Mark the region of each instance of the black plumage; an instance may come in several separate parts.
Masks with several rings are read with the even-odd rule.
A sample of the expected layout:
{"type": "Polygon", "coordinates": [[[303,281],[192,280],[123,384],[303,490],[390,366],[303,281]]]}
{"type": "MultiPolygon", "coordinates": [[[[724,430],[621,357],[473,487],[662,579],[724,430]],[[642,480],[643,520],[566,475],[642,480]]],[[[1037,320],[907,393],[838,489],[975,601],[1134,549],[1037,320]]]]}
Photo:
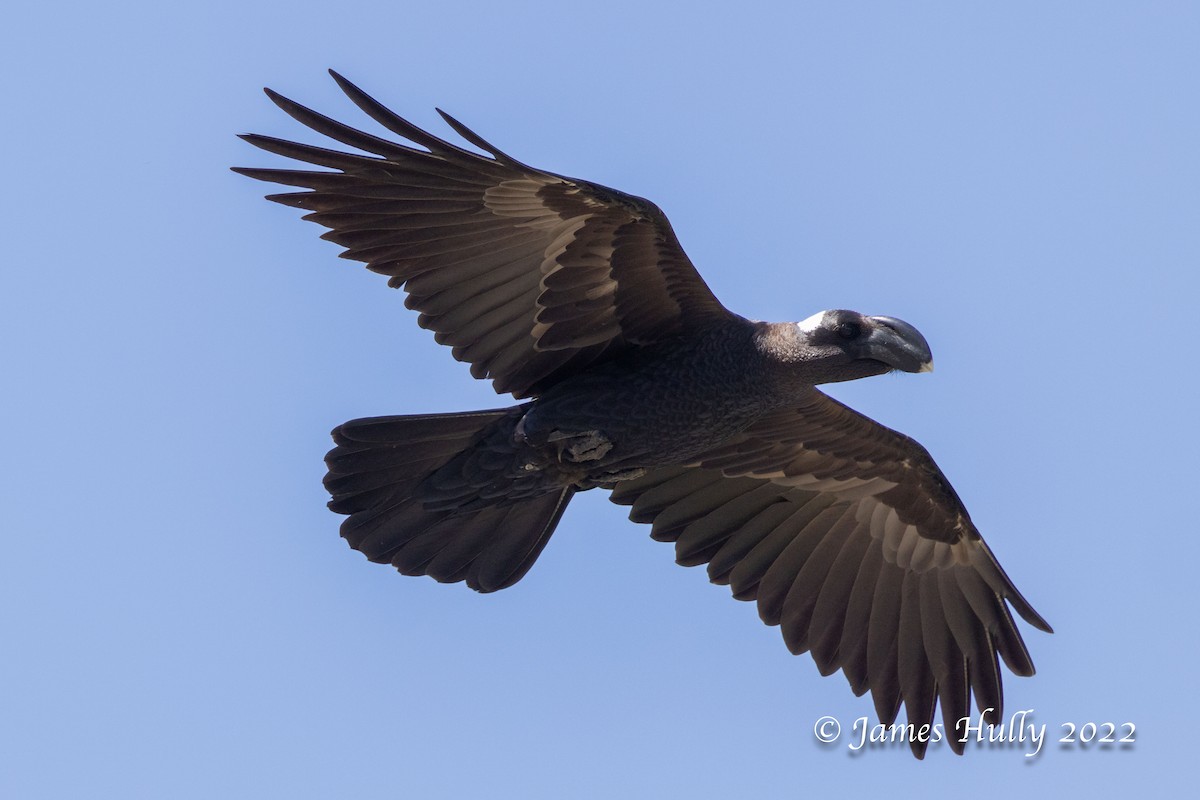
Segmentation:
{"type": "Polygon", "coordinates": [[[881,722],[892,723],[903,704],[913,725],[930,724],[939,701],[950,746],[961,753],[953,723],[970,712],[970,694],[992,722],[1003,714],[998,658],[1019,676],[1034,668],[1009,609],[1039,629],[1050,630],[1001,569],[943,474],[920,444],[841,405],[813,387],[892,371],[925,372],[933,363],[925,339],[907,322],[841,310],[821,312],[800,323],[757,323],[727,311],[704,284],[657,207],[642,198],[522,165],[443,113],[451,128],[489,157],[469,151],[419,130],[334,73],[341,88],[368,116],[409,143],[392,142],[345,126],[267,90],[273,102],[308,127],[368,155],[347,153],[255,135],[243,137],[258,147],[326,170],[238,168],[246,176],[303,189],[268,198],[306,211],[345,252],[407,292],[406,305],[480,378],[526,402],[510,408],[466,413],[360,419],[336,427],[325,481],[348,543],[372,560],[486,592],[512,586],[533,566],[574,492],[602,486],[659,540],[674,542],[680,565],[707,565],[712,582],[729,585],[736,598],[756,601],[764,623],[779,626],[792,653],[811,652],[823,675],[842,669],[857,695],[871,690],[881,722]]]}

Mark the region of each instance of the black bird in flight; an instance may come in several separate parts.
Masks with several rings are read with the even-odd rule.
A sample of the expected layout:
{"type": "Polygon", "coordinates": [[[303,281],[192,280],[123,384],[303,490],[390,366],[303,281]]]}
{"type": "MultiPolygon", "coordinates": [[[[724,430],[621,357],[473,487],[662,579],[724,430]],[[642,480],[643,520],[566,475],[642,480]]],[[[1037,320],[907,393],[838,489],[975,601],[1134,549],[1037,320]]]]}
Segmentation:
{"type": "MultiPolygon", "coordinates": [[[[331,74],[358,108],[407,143],[383,139],[344,125],[267,90],[278,107],[313,130],[369,156],[252,135],[242,137],[259,148],[325,169],[237,168],[251,178],[304,189],[267,198],[305,211],[352,258],[406,291],[406,304],[472,373],[524,402],[509,408],[459,413],[355,419],[336,427],[325,481],[348,543],[376,562],[488,593],[512,586],[533,566],[575,492],[602,487],[659,541],[674,542],[681,566],[708,564],[709,579],[756,603],[764,623],[779,626],[792,653],[810,652],[823,675],[842,669],[856,695],[870,690],[882,724],[893,724],[903,702],[911,725],[931,724],[940,699],[946,739],[961,754],[955,723],[970,714],[970,694],[991,723],[1003,718],[999,656],[1015,675],[1033,675],[1034,666],[1008,607],[1043,632],[1052,630],[1015,588],[981,537],[954,490],[923,446],[829,398],[814,386],[899,371],[927,372],[933,364],[927,342],[914,327],[897,319],[842,310],[822,311],[799,323],[754,322],[724,309],[686,256],[662,211],[646,199],[523,165],[442,112],[449,126],[488,157],[441,140],[400,118],[336,73],[331,74]]],[[[913,752],[923,757],[926,743],[913,740],[913,752]]]]}

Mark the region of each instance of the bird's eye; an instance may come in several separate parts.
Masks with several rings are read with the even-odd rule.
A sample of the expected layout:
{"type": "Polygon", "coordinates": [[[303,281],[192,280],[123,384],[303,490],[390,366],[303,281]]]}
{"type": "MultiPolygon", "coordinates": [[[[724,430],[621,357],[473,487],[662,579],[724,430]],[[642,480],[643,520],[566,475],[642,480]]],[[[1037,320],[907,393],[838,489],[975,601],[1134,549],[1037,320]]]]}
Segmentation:
{"type": "Polygon", "coordinates": [[[861,326],[856,323],[842,323],[837,327],[836,331],[839,337],[846,340],[853,340],[858,338],[862,332],[861,326]]]}

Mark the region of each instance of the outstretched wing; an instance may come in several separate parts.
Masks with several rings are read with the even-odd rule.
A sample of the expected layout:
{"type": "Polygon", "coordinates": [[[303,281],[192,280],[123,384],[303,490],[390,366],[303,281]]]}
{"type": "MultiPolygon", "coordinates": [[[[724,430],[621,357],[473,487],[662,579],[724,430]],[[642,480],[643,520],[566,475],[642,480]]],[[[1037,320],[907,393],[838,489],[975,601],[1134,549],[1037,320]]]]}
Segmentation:
{"type": "Polygon", "coordinates": [[[491,154],[487,158],[444,141],[410,124],[331,71],[341,88],[370,117],[409,143],[396,143],[356,130],[266,90],[269,97],[291,116],[319,133],[371,155],[352,154],[255,135],[242,137],[262,149],[336,171],[236,168],[236,172],[258,179],[310,190],[269,196],[270,200],[307,210],[305,218],[331,228],[323,237],[347,247],[342,257],[361,261],[407,291],[406,305],[421,312],[419,324],[434,331],[438,342],[452,346],[455,358],[470,363],[473,376],[493,379],[496,390],[520,397],[536,395],[564,377],[625,350],[678,335],[730,315],[711,293],[681,248],[664,214],[648,201],[594,184],[531,168],[502,153],[448,115],[439,112],[464,139],[491,154]]]}
{"type": "MultiPolygon", "coordinates": [[[[752,427],[687,466],[658,469],[616,486],[611,500],[631,506],[631,520],[652,523],[654,539],[676,542],[677,562],[688,567],[706,563],[711,581],[731,586],[735,598],[755,601],[766,624],[779,626],[792,653],[811,652],[823,675],[842,669],[856,695],[870,690],[881,722],[892,724],[903,701],[910,724],[930,724],[940,698],[946,737],[957,753],[963,750],[954,724],[970,712],[970,693],[991,723],[1002,719],[1002,688],[997,655],[1015,675],[1033,675],[1034,667],[1008,606],[1037,628],[1052,630],[1016,589],[986,545],[950,484],[922,446],[814,390],[795,408],[768,414],[752,427]]],[[[914,753],[923,757],[925,744],[913,741],[914,753]]]]}

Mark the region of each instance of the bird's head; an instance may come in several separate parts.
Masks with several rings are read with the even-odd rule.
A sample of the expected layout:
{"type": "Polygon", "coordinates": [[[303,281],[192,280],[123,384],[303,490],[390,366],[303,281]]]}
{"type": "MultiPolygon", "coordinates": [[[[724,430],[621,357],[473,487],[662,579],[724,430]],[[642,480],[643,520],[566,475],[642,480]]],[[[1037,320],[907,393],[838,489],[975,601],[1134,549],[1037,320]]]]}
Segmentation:
{"type": "Polygon", "coordinates": [[[896,318],[884,316],[866,316],[850,310],[828,310],[817,313],[802,322],[771,325],[769,337],[772,341],[769,346],[774,356],[795,365],[812,378],[811,383],[830,383],[877,375],[896,370],[913,373],[933,371],[933,362],[929,346],[922,334],[911,325],[896,318]]]}

